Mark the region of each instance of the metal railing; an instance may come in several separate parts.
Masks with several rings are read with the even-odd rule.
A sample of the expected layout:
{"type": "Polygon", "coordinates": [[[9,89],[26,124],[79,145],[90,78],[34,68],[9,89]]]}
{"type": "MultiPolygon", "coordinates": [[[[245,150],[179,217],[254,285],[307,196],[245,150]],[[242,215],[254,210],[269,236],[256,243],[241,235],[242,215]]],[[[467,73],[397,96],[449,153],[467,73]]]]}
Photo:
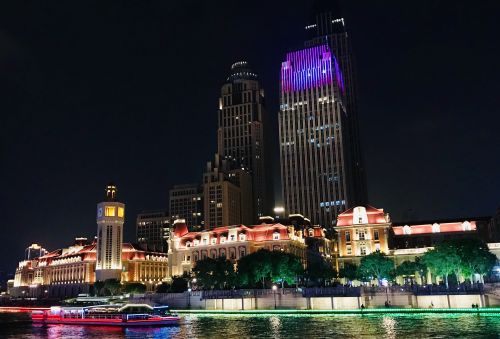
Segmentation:
{"type": "Polygon", "coordinates": [[[359,287],[343,286],[338,286],[334,287],[330,287],[308,288],[302,288],[302,296],[305,297],[347,297],[359,297],[361,294],[361,290],[359,287]]]}

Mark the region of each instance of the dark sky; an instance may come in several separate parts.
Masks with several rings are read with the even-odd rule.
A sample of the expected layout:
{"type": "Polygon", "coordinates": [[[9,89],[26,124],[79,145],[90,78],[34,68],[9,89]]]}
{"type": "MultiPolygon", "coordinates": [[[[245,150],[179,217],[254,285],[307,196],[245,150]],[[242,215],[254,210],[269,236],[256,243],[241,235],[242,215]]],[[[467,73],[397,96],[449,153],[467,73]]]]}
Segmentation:
{"type": "MultiPolygon", "coordinates": [[[[278,79],[281,62],[287,50],[302,47],[309,3],[305,0],[285,1],[118,1],[114,2],[64,1],[23,1],[13,0],[0,3],[0,200],[1,224],[0,269],[13,271],[26,246],[35,241],[52,250],[70,243],[75,236],[93,236],[96,230],[95,205],[102,197],[105,184],[111,180],[117,183],[120,197],[127,205],[126,240],[133,240],[135,233],[135,216],[139,210],[166,208],[168,190],[173,184],[199,181],[206,162],[215,151],[218,93],[232,62],[245,59],[252,63],[264,86],[274,139],[272,163],[278,167],[277,144],[278,79]]],[[[343,12],[353,43],[357,63],[360,94],[360,120],[371,204],[385,209],[396,219],[426,219],[492,215],[500,204],[499,67],[500,54],[498,14],[500,10],[498,1],[399,1],[343,1],[343,12]]]]}

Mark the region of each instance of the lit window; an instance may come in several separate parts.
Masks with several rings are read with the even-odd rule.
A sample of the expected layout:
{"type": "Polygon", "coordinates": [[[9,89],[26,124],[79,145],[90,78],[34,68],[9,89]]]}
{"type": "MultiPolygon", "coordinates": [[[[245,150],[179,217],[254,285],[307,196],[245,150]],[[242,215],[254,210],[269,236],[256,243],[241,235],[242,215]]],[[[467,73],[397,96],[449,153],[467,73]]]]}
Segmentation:
{"type": "Polygon", "coordinates": [[[360,249],[360,254],[362,255],[366,255],[366,246],[361,246],[360,249]]]}
{"type": "Polygon", "coordinates": [[[409,235],[411,234],[411,230],[410,226],[406,225],[403,228],[403,232],[405,235],[409,235]]]}
{"type": "Polygon", "coordinates": [[[375,251],[380,251],[381,247],[380,248],[380,243],[376,243],[375,246],[375,251]]]}
{"type": "Polygon", "coordinates": [[[351,245],[347,245],[349,246],[346,246],[346,251],[347,255],[352,255],[352,249],[351,245]]]}
{"type": "Polygon", "coordinates": [[[115,216],[115,207],[113,206],[106,206],[105,209],[105,216],[115,216]]]}
{"type": "Polygon", "coordinates": [[[280,238],[280,233],[278,232],[274,232],[273,235],[273,240],[279,240],[280,238]]]}
{"type": "Polygon", "coordinates": [[[123,218],[124,216],[124,208],[122,207],[118,207],[118,217],[123,218]]]}
{"type": "Polygon", "coordinates": [[[364,230],[359,230],[359,240],[365,240],[365,234],[364,230]]]}
{"type": "Polygon", "coordinates": [[[244,241],[245,239],[245,234],[240,234],[239,237],[240,241],[244,241]]]}

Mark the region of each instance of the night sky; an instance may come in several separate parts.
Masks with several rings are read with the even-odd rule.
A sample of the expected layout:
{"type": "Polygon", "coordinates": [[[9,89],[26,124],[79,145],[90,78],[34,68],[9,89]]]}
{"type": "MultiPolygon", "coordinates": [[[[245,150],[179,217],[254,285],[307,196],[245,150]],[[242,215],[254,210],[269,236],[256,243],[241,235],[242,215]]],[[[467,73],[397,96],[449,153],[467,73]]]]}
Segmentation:
{"type": "MultiPolygon", "coordinates": [[[[94,237],[96,231],[95,204],[102,199],[106,182],[113,181],[118,185],[120,199],[127,204],[125,240],[132,241],[135,236],[135,216],[140,210],[167,209],[168,190],[174,184],[200,181],[206,163],[216,150],[217,103],[220,89],[232,63],[244,59],[249,61],[260,76],[265,91],[274,144],[269,162],[279,173],[277,110],[280,63],[287,51],[302,47],[310,3],[306,1],[118,1],[114,2],[64,1],[12,1],[0,3],[0,200],[1,223],[0,270],[13,271],[25,248],[34,241],[51,250],[70,244],[76,236],[94,237]]],[[[343,1],[343,14],[352,39],[358,71],[360,119],[371,205],[385,209],[396,220],[431,219],[493,215],[500,204],[500,129],[499,106],[500,53],[498,16],[500,6],[498,1],[430,1],[343,1]]]]}

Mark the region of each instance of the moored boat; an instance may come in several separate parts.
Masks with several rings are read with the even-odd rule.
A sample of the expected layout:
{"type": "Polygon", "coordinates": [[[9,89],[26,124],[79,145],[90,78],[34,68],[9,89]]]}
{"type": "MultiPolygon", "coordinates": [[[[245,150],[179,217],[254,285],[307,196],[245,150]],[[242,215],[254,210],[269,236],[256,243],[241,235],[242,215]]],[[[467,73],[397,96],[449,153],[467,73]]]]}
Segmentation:
{"type": "Polygon", "coordinates": [[[32,320],[35,323],[50,324],[59,324],[119,326],[160,326],[177,325],[180,319],[177,315],[171,314],[167,306],[155,307],[145,304],[126,304],[124,305],[102,305],[83,307],[63,307],[55,306],[50,308],[50,310],[38,310],[32,312],[32,320]]]}

